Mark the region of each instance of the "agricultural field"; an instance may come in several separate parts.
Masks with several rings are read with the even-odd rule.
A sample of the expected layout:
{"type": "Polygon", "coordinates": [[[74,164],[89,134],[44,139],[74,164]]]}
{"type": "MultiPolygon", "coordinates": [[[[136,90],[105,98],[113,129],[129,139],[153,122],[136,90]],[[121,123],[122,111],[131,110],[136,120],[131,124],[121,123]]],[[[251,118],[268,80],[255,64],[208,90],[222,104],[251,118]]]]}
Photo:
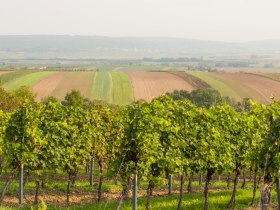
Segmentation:
{"type": "Polygon", "coordinates": [[[280,82],[280,73],[254,73],[254,74],[265,77],[275,80],[280,82]]]}
{"type": "Polygon", "coordinates": [[[91,98],[91,88],[93,84],[95,73],[93,72],[64,72],[64,73],[53,92],[52,91],[51,95],[57,97],[59,100],[63,100],[66,94],[67,93],[74,89],[80,91],[84,97],[91,98]]]}
{"type": "Polygon", "coordinates": [[[147,72],[143,71],[139,72],[134,72],[118,71],[115,68],[114,71],[72,71],[22,71],[14,72],[2,75],[3,87],[9,91],[13,90],[22,86],[27,86],[32,88],[37,95],[36,99],[39,101],[49,96],[54,96],[62,101],[67,93],[74,89],[79,90],[83,96],[92,99],[99,100],[114,104],[122,105],[126,105],[135,100],[143,99],[148,101],[167,92],[183,89],[189,91],[195,88],[209,87],[209,85],[195,77],[184,73],[185,72],[147,72]]]}
{"type": "Polygon", "coordinates": [[[190,91],[194,89],[194,87],[188,83],[183,79],[182,78],[170,73],[164,72],[128,72],[129,77],[130,76],[132,83],[134,95],[134,100],[139,100],[143,99],[147,101],[151,101],[152,99],[161,95],[168,92],[172,92],[175,90],[185,90],[190,91]]]}
{"type": "Polygon", "coordinates": [[[194,72],[191,74],[203,80],[209,84],[214,88],[220,91],[222,95],[232,97],[238,101],[245,97],[249,97],[253,99],[262,103],[266,103],[267,104],[271,102],[270,97],[273,95],[279,98],[280,96],[280,82],[261,76],[253,74],[243,73],[216,73],[198,72],[194,72]]]}
{"type": "Polygon", "coordinates": [[[43,79],[32,87],[33,91],[36,93],[37,93],[36,99],[39,101],[42,99],[47,97],[52,94],[57,87],[59,83],[60,83],[64,76],[64,72],[59,72],[61,73],[56,73],[50,76],[43,79]]]}
{"type": "Polygon", "coordinates": [[[229,87],[225,82],[221,81],[218,79],[213,77],[212,74],[203,72],[193,72],[192,75],[199,78],[207,83],[213,88],[218,90],[221,94],[221,95],[225,96],[229,96],[236,99],[236,100],[240,100],[242,98],[236,93],[235,88],[229,87]]]}
{"type": "Polygon", "coordinates": [[[211,88],[211,86],[206,82],[188,73],[180,71],[176,71],[172,72],[169,72],[181,78],[187,82],[188,84],[192,85],[193,88],[211,88]]]}
{"type": "Polygon", "coordinates": [[[104,101],[108,103],[112,103],[112,90],[113,84],[112,77],[110,73],[110,72],[105,71],[103,72],[97,72],[95,75],[92,87],[91,94],[92,95],[94,99],[104,101]]]}
{"type": "Polygon", "coordinates": [[[113,84],[112,97],[114,103],[120,105],[126,105],[132,102],[133,98],[133,96],[132,85],[129,77],[126,73],[122,72],[111,72],[112,80],[113,84]]]}
{"type": "MultiPolygon", "coordinates": [[[[18,78],[22,77],[26,75],[31,74],[37,71],[29,70],[31,71],[27,71],[23,70],[25,71],[10,71],[1,75],[0,74],[0,79],[3,84],[6,83],[10,82],[18,78]]],[[[3,72],[5,72],[4,70],[3,72]]]]}
{"type": "Polygon", "coordinates": [[[146,71],[118,71],[124,70],[122,66],[114,68],[110,66],[113,71],[30,71],[20,71],[6,72],[0,76],[1,81],[4,88],[9,91],[15,90],[21,86],[29,86],[37,95],[36,99],[39,101],[49,96],[54,96],[60,100],[63,100],[66,94],[74,89],[79,90],[84,97],[119,105],[125,105],[129,104],[134,100],[138,100],[142,99],[148,101],[165,93],[183,89],[189,91],[200,88],[212,88],[216,89],[224,96],[228,96],[235,99],[236,101],[240,101],[244,98],[249,97],[255,100],[266,104],[271,102],[270,95],[280,96],[280,73],[237,73],[211,72],[192,72],[174,71],[168,72],[146,71]]]}
{"type": "MultiPolygon", "coordinates": [[[[13,79],[8,82],[4,83],[3,86],[6,90],[11,91],[19,88],[22,86],[32,86],[36,84],[38,82],[44,78],[53,74],[55,73],[53,72],[47,71],[43,72],[39,71],[41,72],[36,72],[28,74],[22,75],[24,76],[17,77],[13,79]]],[[[8,75],[10,74],[5,74],[8,75]]]]}

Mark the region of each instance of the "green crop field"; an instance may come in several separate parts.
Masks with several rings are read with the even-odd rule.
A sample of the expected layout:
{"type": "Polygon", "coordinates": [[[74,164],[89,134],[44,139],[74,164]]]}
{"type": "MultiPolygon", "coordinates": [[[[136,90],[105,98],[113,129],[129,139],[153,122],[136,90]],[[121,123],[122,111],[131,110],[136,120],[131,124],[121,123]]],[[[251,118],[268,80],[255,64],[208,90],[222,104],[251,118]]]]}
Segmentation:
{"type": "Polygon", "coordinates": [[[114,104],[122,105],[126,105],[132,102],[133,98],[132,94],[133,90],[132,89],[132,85],[130,79],[126,73],[122,72],[111,72],[111,74],[113,82],[113,93],[112,95],[114,104]]]}
{"type": "Polygon", "coordinates": [[[97,100],[102,100],[109,103],[112,103],[112,88],[113,86],[112,77],[110,73],[110,72],[105,71],[103,72],[97,72],[95,75],[95,76],[92,88],[92,98],[96,99],[97,100]]]}
{"type": "MultiPolygon", "coordinates": [[[[55,73],[56,72],[44,71],[40,71],[42,72],[29,73],[23,72],[27,74],[21,74],[21,76],[16,75],[18,76],[16,78],[12,79],[7,82],[3,84],[3,86],[6,90],[11,91],[19,88],[22,86],[26,86],[31,87],[38,82],[44,78],[50,75],[55,73]]],[[[6,75],[2,75],[5,76],[7,76],[6,75]]],[[[8,75],[10,74],[6,74],[8,75]]]]}
{"type": "Polygon", "coordinates": [[[201,79],[206,82],[213,88],[218,90],[221,94],[221,95],[225,96],[229,96],[236,99],[237,100],[241,100],[241,98],[237,92],[235,91],[235,87],[234,89],[227,84],[223,82],[216,78],[212,77],[210,73],[200,72],[192,72],[191,74],[201,79]]]}
{"type": "Polygon", "coordinates": [[[3,84],[6,83],[11,82],[11,81],[26,75],[31,74],[37,71],[31,70],[22,70],[20,71],[12,71],[8,73],[2,74],[1,73],[0,79],[3,84]]]}

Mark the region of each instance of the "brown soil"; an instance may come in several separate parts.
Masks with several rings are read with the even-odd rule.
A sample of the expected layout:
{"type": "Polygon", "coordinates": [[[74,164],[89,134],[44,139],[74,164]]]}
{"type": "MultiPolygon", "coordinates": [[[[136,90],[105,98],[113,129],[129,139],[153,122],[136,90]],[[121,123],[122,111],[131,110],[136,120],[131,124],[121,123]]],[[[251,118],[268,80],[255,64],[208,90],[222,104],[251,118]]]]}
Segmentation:
{"type": "Polygon", "coordinates": [[[91,98],[91,91],[93,83],[94,76],[94,72],[65,72],[63,78],[52,93],[52,95],[56,97],[60,100],[63,100],[66,94],[75,89],[75,90],[79,90],[84,97],[91,98]]]}
{"type": "Polygon", "coordinates": [[[263,99],[261,102],[266,103],[271,103],[271,101],[270,96],[273,95],[277,97],[278,98],[280,98],[280,82],[261,76],[256,75],[252,74],[240,73],[218,73],[214,76],[223,79],[229,79],[233,80],[237,82],[241,85],[249,88],[261,95],[263,99]]]}
{"type": "Polygon", "coordinates": [[[192,87],[197,89],[202,88],[211,88],[211,86],[209,84],[202,80],[196,77],[185,72],[170,72],[170,73],[180,77],[181,78],[191,85],[192,87]]]}
{"type": "Polygon", "coordinates": [[[194,89],[194,87],[183,79],[173,74],[172,74],[165,72],[127,72],[130,77],[132,82],[134,94],[134,100],[138,100],[143,99],[147,101],[151,101],[152,99],[168,92],[172,92],[175,90],[185,90],[190,91],[194,89]]]}
{"type": "Polygon", "coordinates": [[[33,91],[37,94],[36,99],[38,101],[51,95],[51,93],[52,93],[63,78],[65,73],[61,72],[50,76],[40,81],[40,82],[33,86],[33,91]]]}

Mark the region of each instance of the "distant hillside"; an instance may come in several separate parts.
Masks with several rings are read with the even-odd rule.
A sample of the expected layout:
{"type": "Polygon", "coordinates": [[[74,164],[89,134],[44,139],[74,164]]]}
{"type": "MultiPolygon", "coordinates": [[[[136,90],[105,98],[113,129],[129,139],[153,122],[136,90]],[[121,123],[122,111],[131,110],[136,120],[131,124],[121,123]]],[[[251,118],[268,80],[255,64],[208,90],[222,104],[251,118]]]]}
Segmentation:
{"type": "Polygon", "coordinates": [[[84,36],[44,35],[21,35],[19,36],[0,36],[0,58],[54,58],[132,58],[155,57],[178,57],[212,55],[224,55],[247,54],[271,54],[280,53],[280,40],[273,40],[242,43],[232,43],[208,41],[190,39],[172,38],[138,38],[124,37],[120,38],[112,37],[84,36]]]}

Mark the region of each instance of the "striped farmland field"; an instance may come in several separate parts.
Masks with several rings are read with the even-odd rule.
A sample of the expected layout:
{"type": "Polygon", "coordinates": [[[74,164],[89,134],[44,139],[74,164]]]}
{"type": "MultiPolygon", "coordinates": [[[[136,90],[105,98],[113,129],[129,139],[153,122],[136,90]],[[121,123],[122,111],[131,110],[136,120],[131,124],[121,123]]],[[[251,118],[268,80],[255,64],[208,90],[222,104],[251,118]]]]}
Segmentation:
{"type": "Polygon", "coordinates": [[[221,92],[222,95],[228,96],[237,99],[235,100],[240,100],[245,97],[249,97],[256,101],[267,104],[271,103],[270,97],[273,95],[279,98],[280,96],[280,82],[266,77],[253,74],[243,73],[219,73],[197,72],[193,72],[192,75],[196,76],[205,81],[212,86],[212,88],[216,89],[221,92]]]}
{"type": "Polygon", "coordinates": [[[38,82],[46,77],[51,75],[55,73],[55,72],[48,71],[42,72],[44,71],[39,71],[41,72],[36,72],[28,74],[18,77],[3,84],[3,86],[6,90],[11,91],[19,88],[22,86],[28,86],[30,87],[34,85],[38,82]]]}
{"type": "Polygon", "coordinates": [[[249,97],[257,101],[264,103],[270,103],[270,95],[274,94],[275,96],[280,97],[280,82],[267,77],[269,76],[241,73],[219,73],[197,72],[192,72],[191,75],[184,72],[136,72],[106,71],[99,71],[95,72],[91,71],[86,72],[82,71],[73,72],[65,71],[18,71],[0,75],[0,78],[4,81],[2,86],[9,91],[14,90],[22,86],[30,86],[36,94],[38,101],[48,96],[54,96],[63,101],[66,94],[74,89],[79,90],[84,97],[91,99],[99,100],[114,104],[123,105],[129,104],[134,100],[138,100],[142,99],[148,101],[167,92],[183,89],[189,91],[198,88],[207,88],[211,87],[220,91],[222,95],[234,98],[238,101],[245,97],[249,97]]]}

